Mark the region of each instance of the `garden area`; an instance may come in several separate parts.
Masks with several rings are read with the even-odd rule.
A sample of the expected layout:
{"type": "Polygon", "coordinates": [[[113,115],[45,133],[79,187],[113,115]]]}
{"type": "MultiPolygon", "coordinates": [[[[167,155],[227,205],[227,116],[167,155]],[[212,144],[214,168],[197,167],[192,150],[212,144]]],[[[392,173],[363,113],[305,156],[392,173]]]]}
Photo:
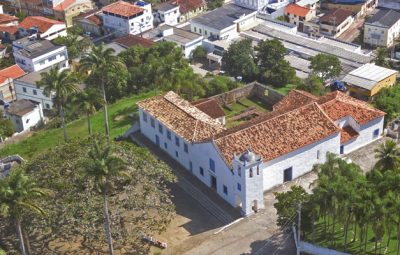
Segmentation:
{"type": "Polygon", "coordinates": [[[234,103],[224,106],[223,109],[225,113],[227,123],[226,126],[228,128],[236,126],[258,116],[263,113],[268,111],[265,104],[262,101],[255,97],[251,97],[249,98],[243,98],[238,100],[234,103]]]}

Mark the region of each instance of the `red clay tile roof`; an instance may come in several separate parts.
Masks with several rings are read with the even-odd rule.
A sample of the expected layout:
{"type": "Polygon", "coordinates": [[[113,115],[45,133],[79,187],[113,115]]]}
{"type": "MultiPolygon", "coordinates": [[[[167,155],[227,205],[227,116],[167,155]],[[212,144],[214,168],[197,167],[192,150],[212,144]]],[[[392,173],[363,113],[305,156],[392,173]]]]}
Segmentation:
{"type": "Polygon", "coordinates": [[[24,75],[26,73],[16,64],[9,67],[0,70],[0,84],[4,83],[8,78],[16,79],[24,75]]]}
{"type": "Polygon", "coordinates": [[[93,15],[88,17],[87,18],[87,19],[97,25],[102,25],[103,22],[101,18],[100,19],[97,15],[93,15]]]}
{"type": "Polygon", "coordinates": [[[239,129],[235,132],[220,137],[215,140],[216,145],[228,165],[232,166],[232,159],[234,154],[242,154],[246,149],[251,148],[253,152],[260,156],[263,161],[269,161],[273,159],[305,146],[316,142],[340,131],[336,125],[330,120],[318,105],[317,103],[311,103],[296,109],[267,119],[257,124],[244,128],[239,129]]]}
{"type": "Polygon", "coordinates": [[[360,135],[359,134],[359,133],[354,130],[351,126],[345,126],[347,127],[343,127],[341,131],[341,138],[340,142],[343,143],[344,143],[360,135]]]}
{"type": "Polygon", "coordinates": [[[196,9],[202,7],[206,5],[206,2],[203,0],[174,0],[169,2],[175,5],[179,5],[180,13],[183,14],[187,13],[196,9]]]}
{"type": "Polygon", "coordinates": [[[54,25],[60,24],[64,24],[63,22],[47,18],[39,16],[27,16],[19,25],[19,27],[21,27],[25,29],[29,29],[35,26],[38,27],[39,31],[39,32],[44,33],[54,25]]]}
{"type": "Polygon", "coordinates": [[[102,11],[98,9],[94,9],[92,10],[88,10],[81,12],[79,12],[81,13],[73,18],[75,19],[84,18],[88,18],[88,17],[101,12],[102,11]]]}
{"type": "Polygon", "coordinates": [[[143,109],[165,125],[168,128],[184,139],[190,142],[198,142],[206,140],[223,131],[224,129],[221,123],[213,119],[209,116],[192,105],[187,101],[181,98],[174,92],[171,91],[163,96],[156,96],[152,98],[138,102],[137,105],[143,109]]]}
{"type": "Polygon", "coordinates": [[[0,14],[0,24],[9,23],[14,21],[18,21],[19,19],[17,17],[8,15],[6,14],[0,14]]]}
{"type": "Polygon", "coordinates": [[[310,93],[304,91],[298,90],[292,90],[291,92],[280,101],[272,107],[275,110],[288,111],[297,108],[306,104],[311,103],[317,100],[318,98],[310,93]]]}
{"type": "Polygon", "coordinates": [[[204,99],[206,100],[201,100],[194,102],[192,102],[192,106],[193,105],[214,119],[216,119],[225,116],[225,114],[223,110],[217,102],[216,100],[212,99],[204,99]]]}
{"type": "Polygon", "coordinates": [[[139,45],[144,47],[147,48],[151,47],[154,43],[153,41],[139,36],[129,34],[127,35],[116,39],[113,41],[127,48],[131,47],[135,45],[139,45]]]}
{"type": "Polygon", "coordinates": [[[319,21],[324,23],[334,25],[338,25],[345,21],[348,17],[352,15],[352,11],[347,10],[343,9],[332,9],[328,11],[321,17],[320,17],[319,21]]]}
{"type": "Polygon", "coordinates": [[[0,25],[0,31],[2,32],[6,32],[10,34],[15,35],[18,31],[18,27],[16,26],[8,26],[0,25]]]}
{"type": "Polygon", "coordinates": [[[296,15],[301,17],[305,17],[308,14],[309,10],[308,8],[300,6],[296,4],[288,4],[285,9],[285,13],[296,15]]]}
{"type": "Polygon", "coordinates": [[[138,14],[145,11],[143,9],[138,7],[135,5],[122,1],[118,1],[114,3],[113,3],[102,8],[102,12],[103,11],[115,14],[126,17],[129,17],[133,15],[138,14]]]}
{"type": "Polygon", "coordinates": [[[58,11],[63,11],[68,8],[76,2],[76,0],[65,0],[58,5],[53,8],[53,10],[58,11]]]}

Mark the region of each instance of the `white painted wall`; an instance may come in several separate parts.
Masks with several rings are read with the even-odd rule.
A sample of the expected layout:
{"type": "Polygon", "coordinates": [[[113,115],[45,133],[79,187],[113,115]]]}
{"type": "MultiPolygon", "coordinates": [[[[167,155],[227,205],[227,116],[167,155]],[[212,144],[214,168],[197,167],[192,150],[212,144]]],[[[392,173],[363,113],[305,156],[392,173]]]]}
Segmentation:
{"type": "Polygon", "coordinates": [[[52,40],[60,36],[67,36],[66,24],[57,24],[55,25],[54,25],[49,29],[45,32],[40,34],[40,38],[48,40],[52,40]]]}
{"type": "Polygon", "coordinates": [[[52,99],[43,95],[43,89],[40,89],[36,87],[36,85],[26,83],[21,81],[17,79],[18,80],[14,80],[15,87],[15,91],[17,100],[25,99],[33,101],[41,104],[44,110],[45,109],[50,109],[54,106],[53,105],[52,99]],[[36,91],[36,96],[34,92],[34,91],[36,91]],[[25,87],[25,92],[24,90],[25,87]]]}
{"type": "Polygon", "coordinates": [[[381,46],[386,47],[391,46],[394,42],[395,39],[399,37],[400,33],[400,20],[398,20],[392,27],[388,28],[374,25],[365,23],[364,28],[364,43],[366,43],[375,46],[381,46]]]}
{"type": "Polygon", "coordinates": [[[40,104],[38,104],[32,111],[28,113],[23,116],[19,116],[11,114],[9,114],[6,110],[5,114],[12,122],[14,126],[16,132],[22,132],[31,128],[35,126],[41,122],[43,114],[42,109],[40,104]]]}
{"type": "Polygon", "coordinates": [[[180,15],[179,6],[177,6],[177,7],[164,12],[159,10],[157,12],[162,22],[163,21],[165,24],[169,25],[174,26],[178,24],[178,22],[180,15]]]}
{"type": "Polygon", "coordinates": [[[16,62],[24,71],[31,72],[43,70],[56,64],[59,64],[60,68],[64,69],[69,67],[68,60],[67,47],[63,46],[59,48],[47,53],[32,59],[21,54],[20,54],[19,50],[13,50],[13,54],[16,62]]]}
{"type": "Polygon", "coordinates": [[[264,0],[235,0],[234,2],[236,5],[244,7],[250,9],[259,11],[260,10],[264,7],[266,6],[268,1],[264,0]]]}

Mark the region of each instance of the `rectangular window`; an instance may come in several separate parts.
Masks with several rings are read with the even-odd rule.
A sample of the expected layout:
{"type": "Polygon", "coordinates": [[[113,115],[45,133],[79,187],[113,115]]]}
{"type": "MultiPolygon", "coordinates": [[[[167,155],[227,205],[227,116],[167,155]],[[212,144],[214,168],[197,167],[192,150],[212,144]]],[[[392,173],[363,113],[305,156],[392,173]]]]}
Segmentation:
{"type": "Polygon", "coordinates": [[[49,109],[50,109],[50,105],[46,103],[46,108],[49,109]]]}
{"type": "Polygon", "coordinates": [[[184,143],[184,150],[187,154],[188,152],[188,144],[184,143]]]}
{"type": "Polygon", "coordinates": [[[373,138],[377,138],[379,135],[379,129],[375,129],[373,132],[373,138]]]}
{"type": "Polygon", "coordinates": [[[144,122],[147,122],[147,114],[143,112],[142,118],[144,122]]]}
{"type": "Polygon", "coordinates": [[[178,159],[179,156],[178,151],[175,151],[175,154],[178,159]]]}
{"type": "Polygon", "coordinates": [[[168,147],[167,143],[164,143],[164,146],[167,151],[168,147]]]}
{"type": "Polygon", "coordinates": [[[214,160],[210,158],[209,161],[209,166],[211,171],[215,172],[215,164],[214,160]]]}
{"type": "Polygon", "coordinates": [[[151,123],[151,127],[155,128],[155,120],[152,118],[150,119],[151,123]]]}
{"type": "Polygon", "coordinates": [[[192,161],[189,161],[189,169],[191,173],[193,170],[193,165],[192,161]]]}
{"type": "Polygon", "coordinates": [[[171,134],[170,130],[167,130],[167,137],[170,141],[171,139],[171,134]]]}
{"type": "Polygon", "coordinates": [[[27,93],[27,90],[24,86],[22,89],[24,93],[27,93]]]}
{"type": "Polygon", "coordinates": [[[227,186],[223,185],[223,193],[227,195],[228,193],[228,191],[227,186]]]}
{"type": "Polygon", "coordinates": [[[35,89],[31,90],[33,91],[33,95],[37,95],[37,91],[35,89]]]}
{"type": "Polygon", "coordinates": [[[199,169],[200,171],[200,175],[204,176],[204,170],[201,166],[199,169]]]}
{"type": "Polygon", "coordinates": [[[320,150],[317,150],[317,159],[320,159],[320,150]]]}
{"type": "Polygon", "coordinates": [[[178,148],[180,145],[180,141],[178,137],[176,135],[175,138],[175,143],[178,148]]]}
{"type": "Polygon", "coordinates": [[[239,183],[237,183],[237,190],[241,191],[241,184],[239,183]]]}
{"type": "Polygon", "coordinates": [[[158,127],[159,131],[159,133],[163,134],[163,128],[161,124],[159,123],[158,127]]]}
{"type": "Polygon", "coordinates": [[[286,182],[292,180],[292,174],[293,170],[292,172],[292,167],[285,169],[284,172],[284,176],[283,180],[284,178],[283,182],[286,182]]]}

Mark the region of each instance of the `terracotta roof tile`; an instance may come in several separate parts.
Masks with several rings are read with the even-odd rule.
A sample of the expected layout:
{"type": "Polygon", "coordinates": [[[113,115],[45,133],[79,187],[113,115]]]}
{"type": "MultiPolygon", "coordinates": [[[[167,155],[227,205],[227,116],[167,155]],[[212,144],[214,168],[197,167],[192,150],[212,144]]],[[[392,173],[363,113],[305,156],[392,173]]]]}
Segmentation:
{"type": "Polygon", "coordinates": [[[76,0],[65,0],[53,8],[53,10],[58,11],[63,11],[68,8],[76,2],[76,0]]]}
{"type": "Polygon", "coordinates": [[[131,47],[135,45],[140,45],[146,48],[151,47],[154,43],[153,41],[142,37],[130,34],[123,36],[114,40],[117,43],[127,48],[131,47]]]}
{"type": "Polygon", "coordinates": [[[18,21],[19,19],[17,17],[8,15],[6,14],[0,14],[0,24],[9,23],[14,21],[18,21]]]}
{"type": "Polygon", "coordinates": [[[29,29],[35,26],[38,27],[39,31],[39,32],[44,33],[54,25],[60,24],[64,24],[63,22],[47,18],[39,16],[27,16],[19,25],[19,27],[21,27],[25,29],[29,29]]]}
{"type": "Polygon", "coordinates": [[[204,99],[206,100],[195,101],[197,102],[192,102],[192,106],[193,105],[214,119],[216,119],[225,116],[225,114],[223,110],[216,100],[212,99],[204,99]]]}
{"type": "Polygon", "coordinates": [[[179,5],[180,8],[179,9],[181,14],[185,14],[186,13],[194,10],[198,8],[202,7],[206,5],[206,2],[203,0],[172,0],[174,1],[170,1],[170,3],[175,5],[179,5]]]}
{"type": "Polygon", "coordinates": [[[304,91],[298,90],[291,90],[288,95],[283,98],[283,99],[273,106],[273,109],[276,110],[286,111],[294,109],[309,103],[311,103],[317,100],[318,98],[310,93],[304,91]]]}
{"type": "Polygon", "coordinates": [[[308,13],[310,10],[308,8],[300,6],[296,4],[288,4],[285,9],[285,13],[293,14],[301,17],[305,17],[308,13]]]}
{"type": "Polygon", "coordinates": [[[172,130],[184,139],[190,142],[200,142],[209,139],[220,132],[224,130],[223,126],[217,121],[213,119],[209,116],[192,105],[187,101],[181,98],[176,94],[171,91],[163,96],[158,96],[138,102],[137,105],[160,121],[168,128],[172,130]]]}
{"type": "Polygon", "coordinates": [[[360,135],[359,134],[359,133],[354,130],[351,126],[345,126],[347,127],[343,127],[341,131],[341,143],[344,143],[360,135]]]}
{"type": "Polygon", "coordinates": [[[232,166],[232,159],[234,154],[242,154],[246,149],[251,148],[254,153],[261,156],[263,161],[268,161],[295,150],[318,141],[335,133],[339,132],[338,127],[326,116],[317,103],[312,103],[282,114],[268,118],[264,121],[221,137],[217,138],[215,142],[220,152],[228,165],[232,166]]]}
{"type": "Polygon", "coordinates": [[[102,25],[103,22],[101,18],[100,19],[97,15],[93,15],[88,17],[87,18],[87,19],[97,25],[102,25]]]}
{"type": "Polygon", "coordinates": [[[102,8],[102,12],[103,11],[115,14],[126,17],[130,17],[130,16],[144,12],[144,9],[140,8],[135,5],[122,1],[118,1],[114,3],[113,3],[102,8]]]}
{"type": "Polygon", "coordinates": [[[0,70],[0,84],[4,83],[8,78],[16,79],[24,75],[26,73],[16,64],[9,67],[0,70]]]}
{"type": "Polygon", "coordinates": [[[352,11],[347,10],[338,8],[340,9],[332,9],[326,12],[323,16],[319,18],[319,21],[325,23],[333,25],[338,25],[345,21],[348,17],[352,15],[352,11]]]}
{"type": "Polygon", "coordinates": [[[18,27],[16,26],[8,26],[0,25],[0,31],[2,32],[6,32],[10,34],[15,35],[18,31],[18,27]]]}

